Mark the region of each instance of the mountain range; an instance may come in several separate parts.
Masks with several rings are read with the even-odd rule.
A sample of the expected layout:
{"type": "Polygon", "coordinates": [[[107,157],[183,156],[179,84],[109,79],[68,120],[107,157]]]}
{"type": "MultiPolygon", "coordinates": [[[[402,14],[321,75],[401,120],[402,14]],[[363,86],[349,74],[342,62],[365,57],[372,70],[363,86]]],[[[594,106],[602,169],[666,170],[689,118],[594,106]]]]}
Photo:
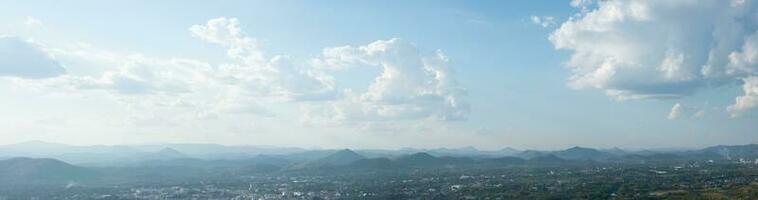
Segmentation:
{"type": "Polygon", "coordinates": [[[152,152],[139,150],[131,154],[125,153],[121,150],[131,151],[139,147],[121,146],[72,147],[65,145],[42,143],[29,143],[27,144],[0,146],[0,152],[6,156],[16,152],[22,155],[39,155],[45,151],[99,155],[117,154],[114,159],[123,158],[118,162],[108,160],[109,165],[100,165],[90,160],[88,165],[70,164],[57,158],[36,158],[17,156],[0,160],[0,183],[9,184],[31,184],[40,182],[62,184],[68,182],[84,181],[117,182],[141,181],[182,180],[204,177],[222,177],[226,175],[253,175],[261,173],[293,173],[328,170],[346,173],[353,171],[381,171],[392,172],[410,169],[438,169],[465,168],[480,169],[525,166],[534,167],[564,165],[569,166],[584,166],[599,163],[623,163],[640,164],[665,162],[669,163],[698,161],[713,162],[747,162],[758,160],[758,144],[728,146],[723,145],[694,150],[671,152],[629,152],[621,150],[601,150],[583,147],[575,147],[558,151],[541,151],[531,150],[514,152],[510,155],[469,155],[476,150],[467,149],[465,153],[447,152],[458,156],[439,155],[411,150],[401,150],[394,152],[387,150],[381,154],[376,151],[349,150],[351,149],[300,151],[292,153],[258,154],[243,157],[228,158],[224,157],[212,159],[198,156],[198,151],[188,154],[172,147],[153,148],[152,152]],[[82,149],[97,150],[110,150],[103,152],[83,152],[82,149]]]}
{"type": "Polygon", "coordinates": [[[59,160],[76,165],[101,167],[110,166],[168,165],[172,162],[182,161],[200,164],[211,161],[233,165],[244,163],[269,163],[286,168],[298,169],[331,167],[347,165],[363,159],[363,166],[368,163],[401,165],[442,164],[461,162],[466,160],[519,159],[541,161],[577,160],[606,162],[647,159],[691,159],[695,158],[719,160],[745,159],[750,160],[758,158],[758,144],[738,145],[720,145],[697,150],[665,151],[644,150],[640,151],[628,151],[617,148],[609,149],[598,149],[582,147],[574,147],[559,151],[518,150],[509,148],[493,151],[482,151],[472,147],[453,149],[446,148],[432,149],[417,149],[407,148],[395,150],[352,150],[348,149],[336,150],[311,150],[296,148],[285,148],[265,146],[228,146],[213,144],[175,144],[153,145],[76,146],[36,141],[0,146],[0,159],[17,157],[48,158],[59,160]]]}

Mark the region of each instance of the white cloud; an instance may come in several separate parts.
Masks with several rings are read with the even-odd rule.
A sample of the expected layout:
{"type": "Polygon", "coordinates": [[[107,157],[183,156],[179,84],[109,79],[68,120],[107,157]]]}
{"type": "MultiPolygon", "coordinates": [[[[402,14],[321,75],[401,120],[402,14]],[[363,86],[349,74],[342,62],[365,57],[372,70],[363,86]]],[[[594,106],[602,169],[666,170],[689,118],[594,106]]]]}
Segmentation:
{"type": "MultiPolygon", "coordinates": [[[[758,75],[758,30],[746,39],[746,41],[740,51],[736,51],[729,54],[729,65],[728,72],[734,74],[739,74],[758,75]]],[[[756,14],[756,15],[758,19],[758,14],[756,14]]]]}
{"type": "Polygon", "coordinates": [[[28,27],[38,27],[42,25],[43,24],[42,21],[33,17],[27,17],[24,21],[24,25],[26,25],[28,27]]]}
{"type": "Polygon", "coordinates": [[[667,118],[670,119],[677,119],[681,117],[683,110],[682,106],[678,103],[676,103],[672,108],[667,118]]]}
{"type": "Polygon", "coordinates": [[[381,40],[359,47],[344,46],[324,49],[322,57],[307,59],[298,59],[285,55],[267,55],[253,38],[246,36],[235,18],[219,18],[188,28],[194,36],[210,43],[222,46],[227,52],[227,60],[218,65],[187,58],[163,58],[131,53],[119,53],[97,48],[92,45],[77,45],[65,48],[50,48],[51,55],[62,58],[65,64],[76,64],[74,72],[43,80],[21,80],[15,82],[30,88],[47,89],[42,92],[110,99],[121,105],[122,119],[114,124],[150,129],[171,127],[178,128],[197,127],[206,124],[222,130],[239,123],[252,123],[244,120],[277,120],[291,122],[286,118],[300,116],[309,124],[332,124],[365,130],[379,130],[378,126],[412,131],[421,123],[444,123],[444,121],[465,119],[468,112],[468,104],[464,101],[465,89],[458,85],[448,65],[448,59],[441,51],[422,53],[415,45],[398,39],[381,40]],[[336,82],[330,74],[338,70],[352,70],[356,65],[375,67],[382,70],[381,74],[373,80],[370,86],[340,85],[342,91],[338,92],[336,82]],[[302,109],[289,109],[293,105],[302,109]]]}
{"type": "Polygon", "coordinates": [[[544,17],[536,16],[531,16],[530,18],[532,22],[533,23],[544,28],[550,27],[555,25],[556,24],[555,19],[553,16],[542,16],[544,17]]]}
{"type": "Polygon", "coordinates": [[[17,77],[31,79],[38,79],[54,77],[64,74],[66,71],[58,61],[53,58],[39,46],[31,42],[15,37],[0,36],[0,76],[17,77]]]}
{"type": "Polygon", "coordinates": [[[571,0],[570,3],[571,6],[576,8],[580,8],[581,9],[581,13],[579,14],[583,14],[589,12],[589,7],[593,5],[592,4],[596,2],[595,0],[571,0]]]}
{"type": "Polygon", "coordinates": [[[571,6],[574,7],[578,7],[587,6],[593,3],[595,1],[591,0],[571,0],[570,3],[571,6]]]}
{"type": "Polygon", "coordinates": [[[16,81],[30,88],[48,89],[49,93],[59,93],[89,97],[97,96],[102,94],[122,105],[123,109],[128,113],[127,117],[121,124],[146,127],[157,127],[196,126],[198,121],[234,115],[259,116],[267,117],[272,116],[272,112],[259,105],[260,97],[240,89],[239,85],[231,84],[221,80],[218,70],[210,64],[197,60],[182,58],[165,58],[151,57],[139,54],[123,54],[96,48],[90,46],[86,48],[68,49],[54,49],[55,54],[61,57],[66,61],[75,60],[77,64],[102,68],[102,72],[91,75],[85,74],[68,74],[43,80],[16,81]]]}
{"type": "Polygon", "coordinates": [[[679,103],[676,103],[671,109],[667,117],[667,118],[671,120],[684,119],[697,119],[701,118],[705,116],[705,110],[699,109],[694,107],[684,106],[679,103]]]}
{"type": "Polygon", "coordinates": [[[192,60],[182,59],[168,59],[164,60],[151,58],[146,58],[142,56],[134,56],[125,61],[126,63],[114,69],[106,71],[98,77],[68,77],[72,85],[80,89],[102,89],[111,90],[123,94],[151,94],[158,93],[165,94],[186,93],[191,92],[195,89],[194,87],[204,84],[208,81],[211,71],[210,66],[206,63],[192,60]]]}
{"type": "Polygon", "coordinates": [[[698,111],[694,113],[691,117],[691,118],[695,119],[699,119],[705,117],[706,112],[704,111],[706,110],[698,110],[698,111]]]}
{"type": "Polygon", "coordinates": [[[228,84],[243,86],[256,95],[299,101],[321,100],[334,98],[334,82],[330,76],[308,65],[296,61],[285,55],[276,55],[269,58],[263,53],[255,39],[246,36],[239,26],[239,21],[235,18],[218,18],[209,20],[205,25],[193,25],[189,30],[197,37],[209,42],[221,45],[228,48],[227,53],[231,61],[218,67],[216,75],[219,80],[228,84]]]}
{"type": "Polygon", "coordinates": [[[734,117],[738,117],[746,114],[757,109],[758,109],[758,76],[752,76],[744,79],[743,80],[744,83],[743,86],[744,95],[742,96],[736,97],[735,104],[731,105],[727,109],[732,115],[734,117]]]}
{"type": "Polygon", "coordinates": [[[343,99],[333,102],[326,108],[318,108],[325,117],[337,121],[369,121],[421,119],[446,120],[455,120],[464,119],[468,111],[468,104],[464,101],[465,89],[459,86],[448,65],[448,58],[440,51],[427,55],[422,54],[416,46],[398,39],[380,40],[360,47],[345,46],[325,49],[322,58],[315,62],[333,69],[347,69],[359,65],[365,65],[381,67],[382,71],[365,92],[357,93],[350,90],[344,92],[343,99]]]}
{"type": "Polygon", "coordinates": [[[204,25],[194,25],[189,28],[190,32],[195,36],[208,42],[221,45],[228,48],[227,53],[229,57],[240,61],[250,65],[260,65],[265,64],[266,60],[257,40],[253,38],[247,37],[245,33],[241,30],[238,19],[234,18],[229,18],[221,17],[219,18],[211,19],[204,25]]]}
{"type": "MultiPolygon", "coordinates": [[[[573,54],[567,64],[573,72],[568,84],[574,88],[593,88],[603,90],[608,95],[618,99],[661,98],[675,98],[689,95],[702,88],[726,84],[749,73],[755,73],[755,36],[758,25],[758,3],[751,1],[735,2],[716,0],[637,1],[627,0],[599,1],[596,9],[580,14],[563,23],[549,38],[556,48],[571,50],[573,54]]],[[[588,6],[588,1],[572,1],[572,5],[576,7],[588,6]]]]}

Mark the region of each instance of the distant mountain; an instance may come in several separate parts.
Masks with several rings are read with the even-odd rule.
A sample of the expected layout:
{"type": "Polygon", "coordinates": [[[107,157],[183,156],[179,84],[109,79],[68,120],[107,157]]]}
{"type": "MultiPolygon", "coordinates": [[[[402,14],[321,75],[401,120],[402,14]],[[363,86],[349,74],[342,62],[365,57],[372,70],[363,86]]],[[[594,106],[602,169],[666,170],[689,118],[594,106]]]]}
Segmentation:
{"type": "Polygon", "coordinates": [[[477,149],[473,147],[469,146],[465,147],[452,149],[445,148],[441,148],[429,150],[427,151],[430,155],[443,156],[470,156],[481,155],[482,153],[477,149]]]}
{"type": "Polygon", "coordinates": [[[697,151],[699,153],[704,154],[708,154],[715,155],[713,154],[719,155],[723,158],[728,160],[747,159],[758,159],[758,144],[748,144],[746,145],[734,145],[732,146],[722,145],[710,147],[697,151]]]}
{"type": "Polygon", "coordinates": [[[184,158],[188,158],[188,156],[183,153],[176,150],[172,148],[164,148],[156,152],[144,155],[140,155],[138,159],[145,160],[170,160],[184,158]]]}
{"type": "Polygon", "coordinates": [[[162,155],[160,156],[179,158],[186,157],[188,156],[172,148],[164,148],[157,152],[157,154],[162,155]]]}
{"type": "Polygon", "coordinates": [[[232,166],[243,165],[244,163],[228,160],[208,160],[193,158],[177,158],[175,159],[156,159],[146,160],[133,165],[136,166],[142,167],[147,166],[151,167],[162,166],[182,166],[200,168],[215,168],[219,167],[232,166]]]}
{"type": "Polygon", "coordinates": [[[511,156],[521,152],[521,151],[508,147],[498,150],[479,150],[474,147],[468,146],[467,147],[457,148],[440,148],[427,150],[419,149],[414,149],[408,148],[398,151],[400,153],[416,153],[425,152],[431,155],[439,157],[449,156],[454,157],[487,157],[491,158],[494,157],[511,156]]]}
{"type": "Polygon", "coordinates": [[[310,161],[319,159],[324,158],[337,152],[339,151],[337,150],[310,150],[312,151],[307,151],[295,153],[284,155],[284,159],[285,158],[289,160],[296,161],[304,162],[302,161],[310,161]]]}
{"type": "Polygon", "coordinates": [[[261,166],[265,165],[274,166],[280,168],[291,164],[291,162],[278,156],[260,155],[255,157],[247,159],[216,159],[212,160],[208,159],[188,158],[181,158],[165,160],[147,160],[134,165],[137,166],[181,166],[207,169],[230,168],[237,168],[249,166],[261,166]]]}
{"type": "Polygon", "coordinates": [[[142,152],[136,149],[126,146],[106,146],[102,145],[90,146],[76,146],[38,141],[31,141],[20,143],[0,146],[0,157],[37,157],[52,158],[70,163],[74,163],[78,164],[85,163],[105,163],[122,161],[129,156],[133,156],[142,152]]]}
{"type": "Polygon", "coordinates": [[[14,158],[0,161],[0,182],[5,183],[11,182],[22,183],[43,183],[61,181],[71,181],[85,179],[93,176],[95,172],[86,168],[75,166],[55,159],[39,158],[14,158]]]}
{"type": "Polygon", "coordinates": [[[292,169],[307,169],[329,167],[342,166],[350,164],[356,161],[365,159],[367,158],[353,151],[348,149],[344,149],[322,158],[305,162],[292,167],[292,169]]]}
{"type": "Polygon", "coordinates": [[[645,159],[652,161],[671,161],[675,160],[686,159],[682,156],[670,153],[657,153],[659,154],[654,154],[645,156],[645,159]]]}
{"type": "Polygon", "coordinates": [[[546,154],[548,155],[543,155],[534,157],[527,160],[528,163],[533,164],[558,164],[567,161],[555,155],[551,154],[546,154]]]}
{"type": "Polygon", "coordinates": [[[31,141],[20,143],[0,146],[0,151],[3,154],[12,154],[17,156],[22,155],[54,155],[77,154],[87,153],[96,154],[120,154],[141,152],[140,150],[127,146],[120,145],[108,146],[104,145],[84,146],[77,146],[62,144],[39,141],[31,141]]]}
{"type": "Polygon", "coordinates": [[[491,164],[503,166],[512,165],[518,165],[523,164],[527,161],[523,159],[518,157],[508,156],[503,157],[490,159],[485,159],[480,162],[487,164],[491,164]]]}
{"type": "Polygon", "coordinates": [[[604,160],[618,156],[618,155],[611,153],[590,148],[578,147],[578,146],[567,149],[558,151],[546,151],[528,150],[515,154],[515,156],[529,160],[536,158],[543,157],[539,159],[550,158],[548,155],[551,155],[561,159],[562,160],[588,160],[599,161],[604,160]]]}
{"type": "Polygon", "coordinates": [[[444,156],[456,157],[489,158],[495,158],[505,156],[512,156],[520,152],[519,150],[508,147],[498,150],[479,150],[474,147],[468,146],[469,147],[455,148],[445,148],[427,149],[405,148],[394,150],[383,150],[379,149],[361,150],[356,151],[369,158],[388,157],[397,157],[405,155],[424,152],[437,157],[446,157],[444,156]]]}
{"type": "Polygon", "coordinates": [[[117,166],[129,164],[135,164],[131,161],[141,162],[144,160],[134,158],[147,156],[149,154],[169,148],[182,153],[187,157],[210,159],[247,159],[259,155],[286,155],[305,152],[305,149],[282,147],[256,146],[247,145],[239,146],[229,146],[214,144],[169,144],[147,145],[106,145],[78,146],[38,141],[31,141],[21,143],[6,145],[0,145],[0,158],[25,157],[38,157],[53,158],[71,163],[87,165],[88,166],[117,166]]]}
{"type": "Polygon", "coordinates": [[[402,166],[421,166],[438,165],[443,164],[442,160],[439,159],[427,153],[423,152],[419,153],[417,153],[405,156],[400,157],[393,161],[395,162],[402,166]]]}
{"type": "MultiPolygon", "coordinates": [[[[653,154],[644,155],[636,154],[631,154],[620,156],[606,160],[612,162],[629,163],[642,164],[665,163],[678,162],[678,161],[687,160],[695,157],[686,157],[686,156],[669,153],[657,153],[653,154]]],[[[697,159],[699,158],[694,158],[697,159]]]]}
{"type": "Polygon", "coordinates": [[[630,153],[620,148],[616,147],[613,148],[609,149],[604,149],[599,151],[605,152],[616,156],[621,156],[629,154],[630,153]]]}
{"type": "Polygon", "coordinates": [[[394,162],[388,158],[380,157],[382,158],[374,158],[359,160],[356,161],[347,166],[348,169],[352,169],[373,170],[390,170],[395,169],[400,166],[396,163],[394,162]]]}
{"type": "Polygon", "coordinates": [[[418,167],[424,168],[425,167],[433,168],[450,167],[458,167],[466,165],[471,165],[476,163],[472,158],[468,157],[458,157],[448,156],[436,157],[424,152],[422,152],[413,154],[399,157],[392,161],[398,166],[401,167],[409,167],[413,168],[418,167]]]}
{"type": "Polygon", "coordinates": [[[526,159],[530,159],[536,157],[543,156],[549,153],[541,151],[533,150],[525,150],[515,155],[518,157],[526,159]]]}
{"type": "Polygon", "coordinates": [[[405,168],[442,168],[459,167],[476,165],[478,163],[474,159],[467,157],[459,157],[447,156],[437,157],[425,152],[421,152],[402,156],[393,159],[387,158],[375,158],[359,160],[352,163],[345,168],[348,169],[370,169],[393,170],[405,168]]]}
{"type": "Polygon", "coordinates": [[[497,151],[496,150],[497,154],[504,156],[513,156],[521,152],[521,151],[510,147],[506,147],[506,148],[501,149],[497,151]]]}
{"type": "Polygon", "coordinates": [[[4,149],[21,150],[31,150],[33,149],[39,151],[47,151],[58,150],[68,148],[72,147],[71,146],[62,144],[52,143],[42,141],[34,140],[35,141],[30,141],[19,143],[7,145],[3,146],[4,149]]]}
{"type": "Polygon", "coordinates": [[[348,149],[344,149],[326,157],[318,160],[314,161],[314,163],[321,163],[325,165],[338,166],[345,165],[349,164],[358,160],[366,159],[365,157],[353,151],[348,149]]]}
{"type": "Polygon", "coordinates": [[[563,159],[570,160],[593,160],[597,161],[607,159],[613,157],[614,155],[606,152],[602,152],[598,150],[590,148],[579,147],[573,147],[565,150],[554,152],[553,154],[563,159]]]}
{"type": "Polygon", "coordinates": [[[365,164],[378,166],[387,164],[400,167],[417,166],[456,166],[509,156],[519,157],[524,160],[553,155],[561,159],[570,161],[587,160],[606,162],[665,162],[665,157],[676,157],[668,160],[736,160],[740,159],[753,160],[758,158],[758,144],[740,145],[720,145],[697,150],[667,149],[627,151],[619,148],[599,149],[577,147],[556,151],[547,151],[531,150],[521,151],[511,148],[505,148],[498,150],[479,150],[473,147],[425,149],[405,148],[397,150],[381,150],[381,149],[349,151],[332,149],[318,150],[308,150],[296,148],[245,145],[241,146],[229,146],[214,144],[168,144],[146,145],[108,145],[78,146],[37,141],[32,141],[9,145],[0,145],[0,158],[26,157],[51,158],[79,166],[96,167],[107,167],[153,165],[162,165],[181,166],[177,163],[185,162],[189,165],[210,166],[221,166],[259,164],[271,164],[279,167],[294,166],[304,167],[308,165],[312,167],[347,165],[357,160],[380,158],[389,158],[389,162],[383,159],[377,160],[361,161],[365,164]],[[252,159],[270,158],[273,162],[251,162],[252,159]],[[217,161],[223,164],[218,165],[204,161],[217,161]],[[170,160],[179,160],[171,163],[170,160]]]}
{"type": "Polygon", "coordinates": [[[188,155],[188,156],[200,158],[221,159],[243,159],[252,157],[258,155],[283,155],[303,152],[306,150],[299,148],[282,147],[262,146],[243,145],[237,146],[230,146],[215,144],[161,144],[157,145],[135,145],[134,147],[143,151],[152,152],[167,148],[171,148],[188,155]]]}
{"type": "Polygon", "coordinates": [[[241,174],[252,174],[265,173],[269,173],[278,171],[282,169],[282,167],[277,165],[265,163],[253,163],[255,164],[246,165],[242,167],[236,169],[235,172],[241,174]]]}

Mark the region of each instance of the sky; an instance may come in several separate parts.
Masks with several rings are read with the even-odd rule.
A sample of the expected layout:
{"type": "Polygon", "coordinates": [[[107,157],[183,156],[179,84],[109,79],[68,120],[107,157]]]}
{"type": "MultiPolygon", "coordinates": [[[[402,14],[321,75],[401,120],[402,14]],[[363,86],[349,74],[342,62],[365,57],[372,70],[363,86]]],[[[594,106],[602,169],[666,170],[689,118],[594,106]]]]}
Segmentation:
{"type": "Polygon", "coordinates": [[[171,143],[214,143],[232,145],[262,145],[316,148],[454,148],[470,146],[482,149],[559,149],[573,146],[639,148],[690,148],[721,144],[758,143],[758,1],[748,0],[595,1],[591,0],[493,1],[204,1],[76,1],[0,1],[0,106],[0,145],[35,140],[81,145],[171,143]]]}

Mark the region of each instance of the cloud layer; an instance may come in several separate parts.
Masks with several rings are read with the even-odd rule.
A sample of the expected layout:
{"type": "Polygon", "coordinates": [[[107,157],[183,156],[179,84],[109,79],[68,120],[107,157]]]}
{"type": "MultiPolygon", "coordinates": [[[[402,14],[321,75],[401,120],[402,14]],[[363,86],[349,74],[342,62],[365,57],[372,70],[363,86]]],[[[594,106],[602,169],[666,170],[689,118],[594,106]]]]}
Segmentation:
{"type": "MultiPolygon", "coordinates": [[[[597,8],[587,11],[587,5],[593,1],[575,1],[571,4],[577,7],[583,7],[583,11],[572,17],[551,34],[549,38],[556,48],[569,50],[573,53],[567,64],[574,74],[569,80],[569,86],[576,88],[593,88],[603,90],[607,95],[617,99],[676,98],[690,95],[703,88],[737,83],[742,79],[756,74],[757,65],[758,5],[755,1],[736,0],[730,1],[715,0],[697,1],[693,0],[649,1],[618,0],[596,2],[597,8]]],[[[735,108],[729,111],[744,110],[735,108]]]]}
{"type": "MultiPolygon", "coordinates": [[[[390,127],[395,122],[444,121],[465,119],[468,112],[468,105],[465,100],[465,89],[458,84],[449,66],[448,58],[440,51],[423,52],[413,44],[399,39],[380,40],[356,47],[348,46],[324,48],[322,55],[312,58],[300,59],[285,55],[268,55],[254,37],[247,36],[243,31],[238,19],[221,17],[188,28],[191,35],[210,44],[222,47],[226,52],[226,58],[219,65],[188,58],[160,58],[137,54],[121,54],[93,48],[67,49],[54,49],[47,50],[55,55],[93,66],[103,66],[103,72],[91,74],[63,74],[63,68],[44,51],[31,44],[16,38],[0,38],[1,56],[25,58],[13,61],[24,65],[0,65],[0,75],[34,78],[50,78],[43,80],[16,81],[25,85],[73,93],[89,91],[103,93],[123,104],[130,114],[126,121],[134,125],[151,127],[189,125],[196,125],[199,120],[211,120],[228,119],[232,126],[237,126],[239,116],[254,116],[264,118],[298,115],[309,125],[327,121],[331,124],[371,126],[381,122],[390,127]],[[354,70],[359,67],[375,67],[382,71],[367,88],[359,88],[355,85],[338,85],[331,73],[354,70]],[[294,113],[277,113],[293,111],[269,108],[285,104],[290,108],[302,108],[294,113]]],[[[0,62],[10,62],[1,58],[0,62]]]]}

